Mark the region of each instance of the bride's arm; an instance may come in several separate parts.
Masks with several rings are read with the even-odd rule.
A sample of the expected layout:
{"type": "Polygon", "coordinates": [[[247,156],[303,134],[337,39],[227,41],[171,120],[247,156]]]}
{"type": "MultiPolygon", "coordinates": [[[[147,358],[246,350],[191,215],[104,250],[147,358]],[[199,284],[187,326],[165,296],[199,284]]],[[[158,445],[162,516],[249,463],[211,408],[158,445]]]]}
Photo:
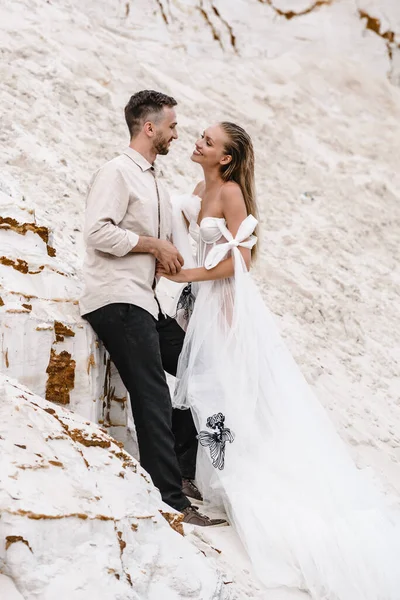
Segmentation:
{"type": "Polygon", "coordinates": [[[170,276],[163,271],[165,270],[160,270],[158,273],[177,283],[189,283],[224,279],[232,277],[234,272],[234,265],[232,257],[231,257],[220,262],[217,266],[212,269],[206,269],[205,267],[201,267],[190,269],[182,269],[179,274],[170,276]]]}
{"type": "MultiPolygon", "coordinates": [[[[221,193],[222,209],[227,226],[233,237],[236,237],[240,225],[247,216],[247,213],[243,196],[239,186],[234,183],[228,183],[223,186],[221,193]]],[[[159,270],[159,274],[165,276],[174,281],[181,283],[198,282],[202,281],[223,279],[231,277],[234,273],[234,261],[232,256],[220,262],[215,268],[207,269],[203,267],[188,269],[183,269],[175,276],[170,276],[159,270]]],[[[251,250],[247,248],[239,248],[248,269],[250,268],[251,256],[251,250]]]]}

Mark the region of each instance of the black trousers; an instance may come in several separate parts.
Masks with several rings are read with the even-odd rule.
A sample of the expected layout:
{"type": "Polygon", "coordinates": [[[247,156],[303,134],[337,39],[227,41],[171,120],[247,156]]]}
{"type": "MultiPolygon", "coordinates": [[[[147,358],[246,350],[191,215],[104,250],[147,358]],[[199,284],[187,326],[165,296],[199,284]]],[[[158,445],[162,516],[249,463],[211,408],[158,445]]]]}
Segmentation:
{"type": "Polygon", "coordinates": [[[182,492],[182,477],[194,479],[197,449],[197,434],[190,410],[173,410],[164,370],[176,376],[177,365],[184,339],[184,332],[174,320],[168,317],[157,322],[147,311],[135,305],[122,303],[115,303],[103,307],[84,316],[103,343],[116,367],[130,396],[137,435],[141,464],[151,476],[154,483],[160,490],[164,502],[178,510],[182,510],[191,504],[182,492]]]}

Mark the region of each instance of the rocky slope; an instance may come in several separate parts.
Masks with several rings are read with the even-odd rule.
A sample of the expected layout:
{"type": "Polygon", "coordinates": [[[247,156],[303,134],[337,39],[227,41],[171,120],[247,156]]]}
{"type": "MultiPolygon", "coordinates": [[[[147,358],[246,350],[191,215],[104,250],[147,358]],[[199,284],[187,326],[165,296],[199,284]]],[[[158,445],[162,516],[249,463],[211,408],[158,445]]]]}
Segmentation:
{"type": "Polygon", "coordinates": [[[1,461],[0,498],[1,532],[0,563],[2,574],[12,580],[25,600],[54,600],[58,598],[121,600],[158,599],[174,600],[189,598],[216,600],[228,597],[222,579],[211,562],[182,537],[181,516],[162,503],[160,496],[139,464],[114,441],[91,423],[34,395],[15,381],[0,376],[0,431],[1,461]]]}

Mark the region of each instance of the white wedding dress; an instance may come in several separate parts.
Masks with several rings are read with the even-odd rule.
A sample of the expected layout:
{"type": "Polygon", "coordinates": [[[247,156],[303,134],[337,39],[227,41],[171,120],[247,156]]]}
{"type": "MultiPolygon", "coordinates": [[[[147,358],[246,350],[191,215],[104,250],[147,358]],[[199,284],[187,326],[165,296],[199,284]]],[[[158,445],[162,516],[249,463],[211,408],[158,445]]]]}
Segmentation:
{"type": "Polygon", "coordinates": [[[373,486],[368,478],[358,470],[324,410],[317,400],[285,345],[275,323],[245,265],[238,247],[242,245],[250,247],[257,241],[252,235],[257,221],[250,215],[242,224],[234,240],[223,219],[207,217],[197,224],[201,199],[188,195],[179,198],[174,207],[174,240],[190,265],[188,236],[181,212],[190,223],[189,231],[196,244],[197,254],[194,260],[200,266],[212,268],[229,255],[234,257],[235,273],[231,279],[204,282],[194,285],[196,298],[178,368],[175,406],[192,409],[200,440],[196,480],[206,500],[222,502],[247,551],[259,578],[269,588],[287,586],[307,589],[314,600],[400,600],[400,537],[399,516],[385,505],[385,499],[373,486]]]}

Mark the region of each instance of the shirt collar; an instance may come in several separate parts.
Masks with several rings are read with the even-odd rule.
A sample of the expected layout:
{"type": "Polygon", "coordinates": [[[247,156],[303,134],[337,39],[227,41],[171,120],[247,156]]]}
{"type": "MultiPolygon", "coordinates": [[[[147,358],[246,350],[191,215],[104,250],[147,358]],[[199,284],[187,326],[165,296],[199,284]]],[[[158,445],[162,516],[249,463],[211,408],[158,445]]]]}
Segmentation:
{"type": "Polygon", "coordinates": [[[143,172],[148,170],[152,168],[153,167],[144,157],[144,156],[132,148],[130,147],[129,147],[125,149],[124,154],[128,156],[136,164],[140,167],[143,172]]]}

